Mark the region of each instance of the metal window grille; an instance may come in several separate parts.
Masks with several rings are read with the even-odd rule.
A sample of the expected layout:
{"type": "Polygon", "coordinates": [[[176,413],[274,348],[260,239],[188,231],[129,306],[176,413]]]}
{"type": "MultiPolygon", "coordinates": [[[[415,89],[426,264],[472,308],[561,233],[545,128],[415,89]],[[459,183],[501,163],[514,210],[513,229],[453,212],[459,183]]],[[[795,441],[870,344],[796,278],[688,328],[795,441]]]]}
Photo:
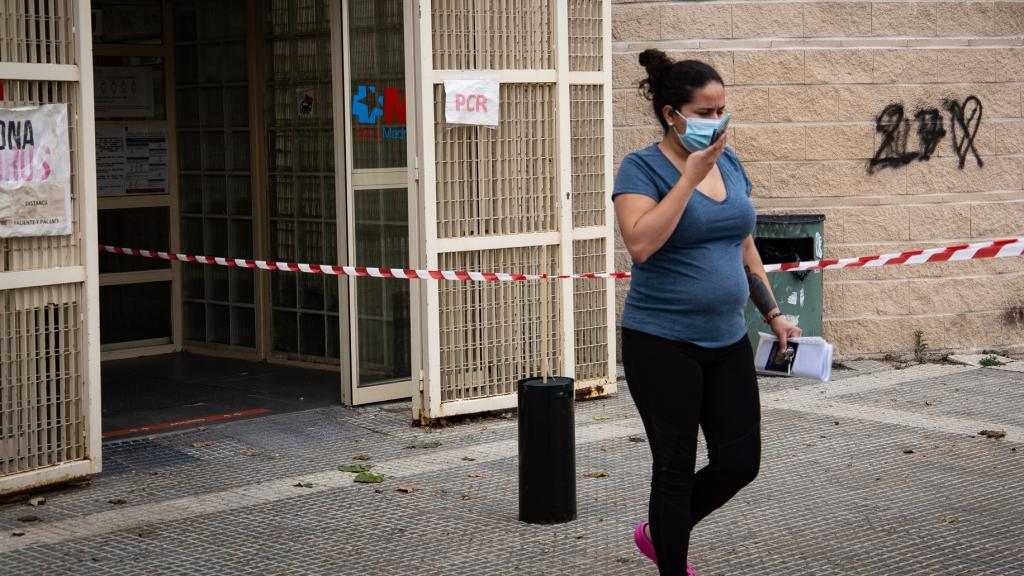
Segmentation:
{"type": "Polygon", "coordinates": [[[604,36],[603,35],[602,0],[569,0],[569,65],[571,71],[602,71],[604,36]]]}
{"type": "Polygon", "coordinates": [[[489,0],[437,0],[432,3],[433,65],[435,70],[512,69],[555,69],[554,52],[554,32],[551,3],[544,0],[507,0],[500,2],[489,0]]]}
{"type": "Polygon", "coordinates": [[[0,61],[7,62],[57,64],[78,64],[74,32],[74,0],[44,0],[24,1],[8,0],[4,3],[0,3],[0,12],[3,16],[3,20],[0,24],[0,61]]]}
{"type": "MultiPolygon", "coordinates": [[[[86,302],[97,303],[96,258],[84,259],[82,246],[96,243],[94,227],[87,226],[82,210],[86,197],[94,203],[94,191],[86,180],[80,145],[83,138],[91,141],[94,136],[79,110],[79,102],[91,102],[91,96],[78,81],[26,80],[15,75],[35,65],[53,64],[79,66],[85,39],[81,38],[82,18],[89,16],[80,3],[70,0],[0,1],[0,64],[23,65],[13,77],[4,78],[3,106],[26,106],[64,102],[68,107],[73,233],[67,236],[0,239],[0,276],[10,272],[20,286],[0,290],[0,493],[55,481],[63,475],[72,477],[99,471],[99,422],[89,419],[89,389],[98,390],[98,382],[89,380],[98,374],[98,310],[86,309],[86,302]],[[79,271],[85,280],[59,280],[56,271],[79,271]],[[32,271],[28,281],[16,272],[32,271]],[[87,333],[91,326],[97,333],[87,333]]],[[[48,73],[46,67],[33,68],[33,77],[48,73]]]]}
{"type": "MultiPolygon", "coordinates": [[[[574,317],[576,377],[577,382],[583,383],[589,380],[599,379],[608,377],[608,280],[577,280],[574,285],[574,317]]],[[[577,240],[573,242],[574,273],[591,273],[605,271],[607,239],[600,238],[587,240],[577,240]]]]}
{"type": "MultiPolygon", "coordinates": [[[[516,382],[520,379],[539,375],[542,349],[541,306],[542,290],[548,290],[548,332],[549,367],[560,366],[561,337],[560,292],[556,283],[542,282],[503,282],[499,283],[445,282],[440,285],[441,319],[441,392],[443,401],[464,400],[516,393],[516,382]]],[[[520,270],[526,273],[542,273],[541,247],[524,247],[440,254],[440,265],[446,269],[473,271],[520,270]]],[[[547,273],[556,273],[559,269],[557,246],[548,247],[547,273]]]]}
{"type": "Polygon", "coordinates": [[[80,305],[82,291],[80,285],[62,285],[1,291],[0,297],[0,362],[4,366],[0,378],[0,476],[47,467],[84,458],[86,454],[84,408],[82,402],[84,379],[81,369],[79,346],[82,336],[80,305]]]}
{"type": "Polygon", "coordinates": [[[572,196],[573,222],[574,227],[597,226],[605,225],[606,206],[604,140],[604,98],[603,87],[599,85],[573,85],[570,90],[571,108],[572,196]]]}
{"type": "Polygon", "coordinates": [[[515,234],[558,230],[558,221],[555,176],[555,139],[554,86],[545,84],[503,84],[501,88],[500,125],[496,130],[478,127],[448,126],[444,124],[444,93],[440,84],[435,91],[435,143],[437,162],[437,190],[438,238],[515,234]]]}

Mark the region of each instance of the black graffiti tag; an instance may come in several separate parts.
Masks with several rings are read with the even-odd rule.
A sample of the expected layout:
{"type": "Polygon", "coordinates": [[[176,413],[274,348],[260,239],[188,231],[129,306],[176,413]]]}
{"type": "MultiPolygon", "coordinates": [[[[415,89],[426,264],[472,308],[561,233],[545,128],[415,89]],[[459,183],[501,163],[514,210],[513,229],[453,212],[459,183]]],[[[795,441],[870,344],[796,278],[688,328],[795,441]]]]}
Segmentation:
{"type": "MultiPolygon", "coordinates": [[[[873,174],[883,168],[897,168],[908,165],[915,160],[924,161],[931,159],[937,147],[947,133],[941,111],[935,108],[918,109],[914,115],[914,119],[919,147],[917,151],[908,151],[907,147],[911,128],[911,120],[907,117],[902,103],[892,103],[885,107],[876,119],[876,130],[881,136],[878,148],[868,164],[868,173],[873,174]]],[[[954,151],[958,159],[958,168],[964,168],[968,154],[973,154],[979,167],[984,164],[974,144],[982,116],[982,105],[979,99],[973,95],[967,97],[962,103],[954,100],[945,100],[943,104],[950,114],[951,138],[954,151]]]]}
{"type": "Polygon", "coordinates": [[[973,153],[978,167],[983,167],[983,162],[974,144],[974,140],[979,129],[983,111],[983,107],[979,99],[973,95],[967,97],[963,103],[952,100],[945,101],[945,106],[951,116],[951,136],[953,148],[958,158],[958,168],[964,168],[968,153],[973,153]]]}
{"type": "Polygon", "coordinates": [[[907,152],[906,148],[910,127],[910,120],[906,119],[903,105],[899,103],[894,103],[887,106],[879,115],[876,120],[876,131],[882,135],[880,145],[872,158],[869,162],[868,173],[873,174],[880,168],[895,168],[906,165],[918,158],[919,154],[915,152],[907,152]]]}
{"type": "Polygon", "coordinates": [[[918,123],[918,136],[921,148],[918,159],[921,161],[926,161],[930,159],[936,148],[946,134],[941,113],[936,108],[930,108],[917,111],[914,117],[918,123]]]}

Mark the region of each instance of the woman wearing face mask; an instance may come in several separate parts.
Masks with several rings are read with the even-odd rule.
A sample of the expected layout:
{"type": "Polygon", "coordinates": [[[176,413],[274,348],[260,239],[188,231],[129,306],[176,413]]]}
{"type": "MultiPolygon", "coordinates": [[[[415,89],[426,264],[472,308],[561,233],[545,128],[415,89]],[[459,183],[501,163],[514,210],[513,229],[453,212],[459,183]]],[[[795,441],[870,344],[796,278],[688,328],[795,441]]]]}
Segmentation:
{"type": "Polygon", "coordinates": [[[665,132],[661,141],[627,155],[620,165],[613,194],[618,225],[633,260],[632,280],[622,317],[622,356],[629,389],[644,423],[654,461],[648,520],[635,527],[634,538],[639,549],[657,564],[662,576],[696,573],[686,560],[691,528],[731,498],[757,475],[760,458],[760,417],[758,391],[751,345],[747,337],[743,309],[749,296],[781,343],[803,332],[780,315],[751,234],[756,220],[750,197],[752,186],[724,132],[726,100],[724,82],[712,67],[694,60],[673,62],[660,50],[645,50],[638,59],[649,75],[640,85],[665,132]],[[698,423],[704,434],[710,463],[695,473],[698,423]]]}

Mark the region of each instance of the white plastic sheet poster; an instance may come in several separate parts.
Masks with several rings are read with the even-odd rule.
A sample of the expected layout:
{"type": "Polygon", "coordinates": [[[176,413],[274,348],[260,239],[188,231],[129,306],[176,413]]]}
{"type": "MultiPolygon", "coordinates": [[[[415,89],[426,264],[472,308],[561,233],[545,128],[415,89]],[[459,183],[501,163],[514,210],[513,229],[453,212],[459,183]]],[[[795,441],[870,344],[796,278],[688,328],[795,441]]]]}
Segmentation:
{"type": "Polygon", "coordinates": [[[73,230],[70,193],[70,158],[66,104],[50,104],[38,106],[15,108],[0,108],[0,237],[23,237],[69,235],[73,230]]]}
{"type": "Polygon", "coordinates": [[[478,125],[498,128],[499,122],[499,104],[500,84],[496,76],[482,76],[477,78],[467,79],[453,79],[445,80],[445,120],[447,124],[472,125],[478,125]]]}
{"type": "Polygon", "coordinates": [[[97,192],[99,196],[116,196],[134,194],[167,194],[167,141],[166,130],[162,127],[97,126],[96,133],[97,192]]]}

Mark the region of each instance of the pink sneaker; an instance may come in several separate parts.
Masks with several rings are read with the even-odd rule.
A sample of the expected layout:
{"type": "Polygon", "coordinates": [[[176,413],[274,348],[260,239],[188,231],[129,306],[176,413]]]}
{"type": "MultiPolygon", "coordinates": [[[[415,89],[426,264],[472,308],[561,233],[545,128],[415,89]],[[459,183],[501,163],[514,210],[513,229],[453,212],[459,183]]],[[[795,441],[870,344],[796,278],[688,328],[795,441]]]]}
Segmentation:
{"type": "Polygon", "coordinates": [[[645,530],[649,523],[648,521],[644,521],[636,526],[634,533],[634,540],[637,547],[642,553],[654,562],[657,567],[658,564],[654,547],[652,542],[646,535],[645,530]]]}
{"type": "MultiPolygon", "coordinates": [[[[654,562],[657,567],[658,564],[655,551],[653,544],[646,534],[646,529],[649,523],[648,521],[644,521],[636,526],[634,533],[634,540],[637,547],[642,553],[654,562]]],[[[694,567],[688,562],[686,563],[687,571],[687,576],[697,576],[694,567]]]]}

